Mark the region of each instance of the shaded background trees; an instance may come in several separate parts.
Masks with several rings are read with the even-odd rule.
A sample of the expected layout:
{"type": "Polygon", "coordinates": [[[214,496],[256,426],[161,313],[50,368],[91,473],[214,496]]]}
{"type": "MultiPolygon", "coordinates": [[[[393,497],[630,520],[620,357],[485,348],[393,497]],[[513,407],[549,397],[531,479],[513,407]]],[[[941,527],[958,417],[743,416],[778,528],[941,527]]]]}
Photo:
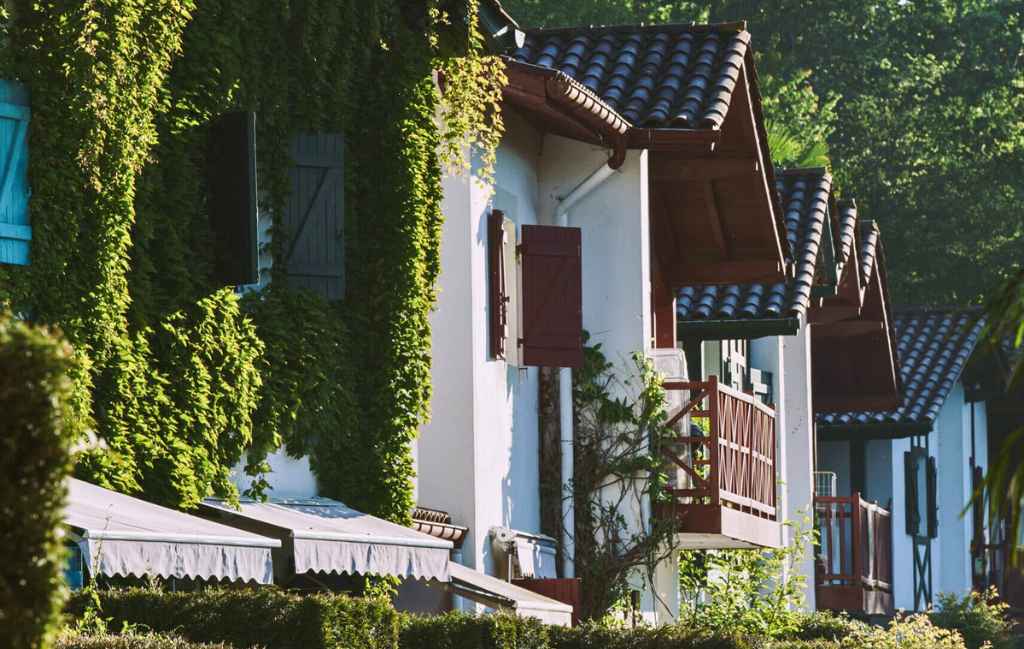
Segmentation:
{"type": "Polygon", "coordinates": [[[1024,3],[1019,0],[789,0],[711,0],[704,2],[621,0],[506,0],[505,7],[524,26],[746,20],[753,39],[775,156],[783,164],[816,164],[830,156],[842,196],[856,199],[866,215],[878,221],[885,235],[893,300],[898,307],[980,303],[990,288],[1008,278],[1024,258],[1024,3]]]}

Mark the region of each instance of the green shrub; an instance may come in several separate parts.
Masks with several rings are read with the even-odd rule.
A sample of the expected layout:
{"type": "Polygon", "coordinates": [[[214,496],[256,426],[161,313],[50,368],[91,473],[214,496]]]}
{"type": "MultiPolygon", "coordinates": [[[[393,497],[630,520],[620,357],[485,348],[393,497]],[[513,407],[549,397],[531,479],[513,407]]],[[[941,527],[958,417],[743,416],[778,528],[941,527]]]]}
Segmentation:
{"type": "Polygon", "coordinates": [[[994,587],[983,593],[970,592],[961,597],[951,593],[940,593],[937,598],[937,605],[930,614],[930,619],[935,626],[945,629],[957,630],[962,637],[967,649],[981,649],[987,641],[993,649],[1014,649],[1017,639],[1013,634],[1014,623],[1008,617],[1008,606],[1003,603],[997,603],[998,593],[994,587]]]}
{"type": "Polygon", "coordinates": [[[485,615],[481,616],[455,612],[433,617],[405,616],[399,646],[406,649],[548,649],[548,631],[544,624],[534,618],[516,616],[508,614],[485,615]]]}
{"type": "Polygon", "coordinates": [[[841,645],[839,641],[822,638],[798,640],[788,640],[776,641],[771,643],[771,649],[840,649],[841,645]]]}
{"type": "Polygon", "coordinates": [[[71,347],[46,330],[0,315],[0,493],[0,632],[8,648],[29,649],[49,646],[54,633],[62,595],[61,570],[63,551],[59,528],[66,493],[63,480],[70,470],[70,449],[80,431],[70,418],[68,405],[73,390],[66,373],[74,366],[71,347]]]}
{"type": "Polygon", "coordinates": [[[796,629],[784,635],[783,639],[805,641],[821,639],[826,640],[840,640],[850,635],[855,631],[863,627],[864,623],[853,619],[844,613],[834,613],[826,611],[817,611],[812,614],[803,616],[799,619],[796,629]]]}
{"type": "MultiPolygon", "coordinates": [[[[270,649],[394,649],[398,646],[398,614],[386,600],[356,598],[328,593],[301,596],[285,592],[272,586],[251,590],[212,590],[172,593],[139,589],[98,591],[102,617],[115,629],[125,624],[156,632],[177,634],[193,642],[225,642],[237,647],[261,646],[270,649]]],[[[68,613],[74,617],[81,617],[89,607],[90,595],[76,593],[69,602],[68,613]]]]}
{"type": "Polygon", "coordinates": [[[65,636],[58,639],[55,649],[230,649],[228,645],[220,644],[203,644],[193,643],[176,636],[167,636],[152,634],[138,634],[131,633],[122,635],[104,635],[100,636],[82,635],[65,636]]]}
{"type": "Polygon", "coordinates": [[[586,623],[577,628],[551,627],[549,631],[551,649],[762,649],[765,645],[764,639],[752,636],[725,632],[707,632],[697,631],[681,626],[671,626],[655,627],[643,626],[633,629],[615,628],[592,623],[586,623]]]}
{"type": "Polygon", "coordinates": [[[916,614],[905,617],[899,612],[887,628],[864,625],[855,629],[845,638],[838,643],[844,649],[966,649],[963,640],[957,632],[936,627],[925,614],[916,614]]]}

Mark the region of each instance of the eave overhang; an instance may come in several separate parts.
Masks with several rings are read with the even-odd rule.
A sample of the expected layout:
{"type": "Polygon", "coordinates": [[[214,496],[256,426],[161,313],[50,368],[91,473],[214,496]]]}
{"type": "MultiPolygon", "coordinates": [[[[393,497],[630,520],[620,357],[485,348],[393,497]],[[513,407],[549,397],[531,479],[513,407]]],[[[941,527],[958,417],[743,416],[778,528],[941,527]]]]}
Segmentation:
{"type": "Polygon", "coordinates": [[[712,320],[690,320],[677,322],[677,335],[680,340],[752,340],[772,336],[793,336],[798,334],[802,324],[800,317],[794,316],[785,318],[734,319],[712,320]]]}
{"type": "Polygon", "coordinates": [[[882,423],[841,425],[827,425],[817,424],[817,440],[822,441],[880,440],[888,440],[901,439],[929,434],[933,427],[933,422],[915,422],[911,423],[889,424],[882,423]]]}
{"type": "Polygon", "coordinates": [[[627,140],[632,127],[629,123],[587,88],[564,73],[550,68],[519,62],[503,56],[506,67],[507,84],[503,89],[503,101],[516,107],[540,128],[545,131],[606,147],[611,150],[610,167],[617,170],[625,161],[627,140]]]}

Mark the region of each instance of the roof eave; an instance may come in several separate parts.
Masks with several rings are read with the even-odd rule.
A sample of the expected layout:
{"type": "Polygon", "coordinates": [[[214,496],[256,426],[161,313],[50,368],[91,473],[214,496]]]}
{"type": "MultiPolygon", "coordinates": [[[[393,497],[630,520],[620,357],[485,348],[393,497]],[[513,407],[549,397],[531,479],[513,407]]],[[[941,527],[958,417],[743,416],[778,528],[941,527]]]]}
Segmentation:
{"type": "Polygon", "coordinates": [[[704,320],[695,320],[677,321],[677,335],[679,339],[704,340],[722,340],[731,339],[752,340],[772,336],[794,336],[798,334],[802,324],[799,315],[785,318],[741,319],[704,320]]]}
{"type": "Polygon", "coordinates": [[[892,423],[851,424],[841,425],[830,425],[819,423],[816,428],[819,441],[883,440],[905,439],[910,437],[929,434],[934,426],[932,421],[926,422],[892,423]]]}

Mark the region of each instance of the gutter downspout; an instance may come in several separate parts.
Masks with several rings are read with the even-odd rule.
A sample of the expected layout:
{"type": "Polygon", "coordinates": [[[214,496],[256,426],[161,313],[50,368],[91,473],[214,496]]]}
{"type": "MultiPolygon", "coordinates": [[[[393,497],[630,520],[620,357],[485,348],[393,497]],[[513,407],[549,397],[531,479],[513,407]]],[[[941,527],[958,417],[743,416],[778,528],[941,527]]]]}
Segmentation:
{"type": "MultiPolygon", "coordinates": [[[[574,578],[574,500],[572,496],[572,482],[574,471],[574,424],[572,386],[572,372],[570,368],[559,368],[559,427],[561,452],[562,512],[562,529],[563,578],[574,578]]],[[[615,172],[609,163],[605,163],[565,196],[559,199],[555,212],[555,226],[562,227],[568,226],[570,208],[615,172]]]]}

